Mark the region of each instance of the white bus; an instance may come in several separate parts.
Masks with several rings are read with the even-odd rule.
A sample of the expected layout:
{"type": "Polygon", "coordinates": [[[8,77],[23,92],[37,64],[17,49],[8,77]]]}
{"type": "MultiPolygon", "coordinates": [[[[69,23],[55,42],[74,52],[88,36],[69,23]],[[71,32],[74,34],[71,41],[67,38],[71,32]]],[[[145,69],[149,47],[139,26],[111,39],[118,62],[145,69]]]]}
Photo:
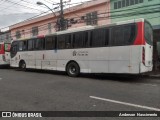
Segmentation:
{"type": "Polygon", "coordinates": [[[55,34],[44,36],[40,36],[33,38],[22,40],[16,40],[12,42],[11,49],[11,67],[18,67],[22,69],[30,68],[37,69],[49,70],[62,71],[66,71],[68,75],[73,77],[77,76],[81,73],[103,73],[126,74],[139,74],[151,71],[153,66],[152,61],[153,46],[152,44],[153,38],[152,28],[149,22],[143,19],[136,19],[138,20],[133,20],[121,22],[109,25],[103,26],[92,26],[70,29],[65,31],[57,32],[55,34]]]}
{"type": "Polygon", "coordinates": [[[10,64],[10,48],[11,44],[10,43],[0,42],[0,67],[5,66],[9,66],[10,64]]]}

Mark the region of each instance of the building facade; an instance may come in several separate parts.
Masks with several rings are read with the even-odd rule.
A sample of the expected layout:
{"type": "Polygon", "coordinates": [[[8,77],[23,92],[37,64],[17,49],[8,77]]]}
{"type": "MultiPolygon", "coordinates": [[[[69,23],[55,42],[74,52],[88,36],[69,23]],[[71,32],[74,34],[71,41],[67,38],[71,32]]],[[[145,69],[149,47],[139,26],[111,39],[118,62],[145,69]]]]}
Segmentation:
{"type": "MultiPolygon", "coordinates": [[[[110,23],[110,19],[108,19],[108,18],[110,14],[110,4],[109,0],[96,0],[98,1],[87,2],[83,3],[83,4],[68,8],[64,10],[64,18],[67,19],[68,23],[68,29],[73,28],[80,27],[88,25],[103,25],[108,24],[110,23]]],[[[13,25],[9,27],[11,32],[11,37],[12,35],[13,40],[20,39],[28,38],[39,35],[44,35],[51,34],[57,31],[58,27],[57,26],[57,21],[59,17],[59,12],[56,13],[56,17],[53,13],[43,16],[30,20],[26,21],[13,25]]]]}
{"type": "Polygon", "coordinates": [[[111,10],[111,22],[114,23],[114,22],[127,20],[140,18],[144,18],[152,24],[154,30],[155,29],[160,29],[160,11],[159,13],[160,7],[160,0],[110,0],[111,10]]]}
{"type": "Polygon", "coordinates": [[[10,35],[11,37],[11,32],[10,31],[6,31],[4,32],[0,32],[0,42],[11,42],[11,38],[10,35]]]}
{"type": "Polygon", "coordinates": [[[153,40],[154,50],[153,57],[154,65],[154,69],[156,69],[160,64],[160,0],[110,0],[110,15],[111,23],[127,20],[140,18],[144,18],[151,23],[152,26],[154,31],[153,35],[154,41],[153,40]]]}

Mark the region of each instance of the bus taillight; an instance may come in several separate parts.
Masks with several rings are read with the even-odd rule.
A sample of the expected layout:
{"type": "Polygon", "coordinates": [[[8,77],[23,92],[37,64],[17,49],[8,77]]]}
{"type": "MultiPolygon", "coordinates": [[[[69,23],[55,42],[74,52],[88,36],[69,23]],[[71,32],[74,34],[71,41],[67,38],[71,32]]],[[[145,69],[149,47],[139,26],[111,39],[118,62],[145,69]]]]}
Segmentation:
{"type": "Polygon", "coordinates": [[[145,48],[143,46],[142,53],[142,62],[145,66],[145,48]]]}

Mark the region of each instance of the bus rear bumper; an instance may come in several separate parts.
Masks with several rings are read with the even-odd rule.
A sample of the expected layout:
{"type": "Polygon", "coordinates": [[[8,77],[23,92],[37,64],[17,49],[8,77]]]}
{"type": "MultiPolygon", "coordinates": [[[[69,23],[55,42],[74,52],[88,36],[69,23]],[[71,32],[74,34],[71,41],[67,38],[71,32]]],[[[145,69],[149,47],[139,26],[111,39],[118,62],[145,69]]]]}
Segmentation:
{"type": "Polygon", "coordinates": [[[153,66],[146,66],[142,63],[141,62],[140,69],[140,73],[142,73],[151,72],[153,70],[153,66]]]}

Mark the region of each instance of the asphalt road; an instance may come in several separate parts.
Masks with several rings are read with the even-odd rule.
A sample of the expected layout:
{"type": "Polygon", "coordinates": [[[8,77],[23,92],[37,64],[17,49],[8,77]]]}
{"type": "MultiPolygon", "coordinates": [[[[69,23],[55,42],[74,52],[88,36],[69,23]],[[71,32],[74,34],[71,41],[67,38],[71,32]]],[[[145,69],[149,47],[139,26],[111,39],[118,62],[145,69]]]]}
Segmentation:
{"type": "MultiPolygon", "coordinates": [[[[160,110],[160,79],[140,78],[126,78],[115,76],[109,77],[105,75],[82,75],[78,78],[74,78],[68,77],[65,73],[42,71],[37,71],[33,70],[27,71],[20,71],[13,69],[0,69],[0,111],[145,111],[160,110]]],[[[109,118],[86,118],[88,120],[107,119],[109,118]]],[[[69,120],[75,120],[75,118],[63,118],[69,120]]],[[[51,118],[49,119],[54,120],[56,118],[51,118]]],[[[34,118],[34,120],[38,120],[38,118],[34,118]]],[[[143,118],[136,118],[140,120],[143,118]]],[[[57,118],[58,120],[62,118],[57,118]]],[[[122,117],[118,119],[123,119],[122,117]]],[[[78,120],[81,118],[77,118],[78,120]]],[[[144,118],[145,120],[148,118],[144,118]]],[[[153,118],[154,120],[157,118],[153,118]]]]}

